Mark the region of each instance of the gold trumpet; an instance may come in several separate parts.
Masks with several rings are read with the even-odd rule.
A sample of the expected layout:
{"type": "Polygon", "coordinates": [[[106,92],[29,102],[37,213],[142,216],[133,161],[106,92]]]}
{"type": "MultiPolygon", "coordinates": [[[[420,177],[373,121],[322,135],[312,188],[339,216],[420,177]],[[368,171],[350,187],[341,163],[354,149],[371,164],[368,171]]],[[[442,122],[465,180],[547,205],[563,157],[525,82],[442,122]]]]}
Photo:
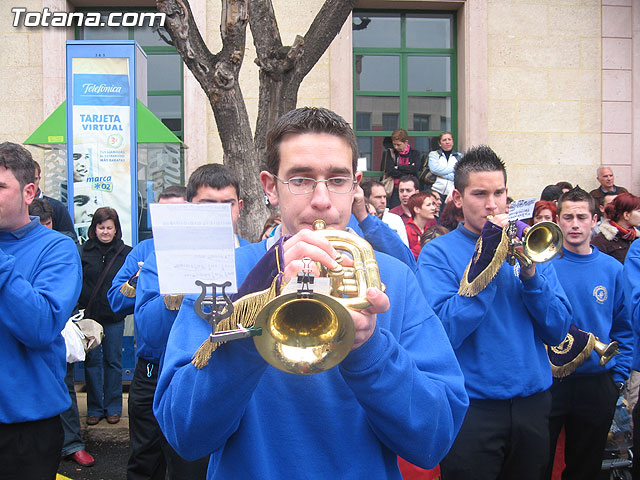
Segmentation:
{"type": "Polygon", "coordinates": [[[324,292],[316,286],[322,280],[302,275],[298,277],[298,289],[289,294],[286,290],[296,285],[291,281],[281,295],[267,303],[256,318],[255,327],[263,330],[262,334],[253,338],[258,352],[271,365],[283,371],[295,374],[312,374],[325,371],[340,363],[352,349],[354,343],[355,329],[349,310],[360,311],[370,305],[366,298],[366,288],[375,287],[384,291],[373,249],[369,243],[357,235],[341,230],[327,229],[324,221],[316,220],[313,225],[315,231],[329,240],[338,253],[335,259],[339,266],[332,270],[318,264],[322,277],[326,276],[328,280],[324,292]],[[353,267],[342,267],[343,256],[341,252],[348,252],[353,260],[353,267]]]}
{"type": "Polygon", "coordinates": [[[529,266],[533,263],[543,263],[551,260],[560,252],[563,242],[563,237],[562,232],[558,225],[553,222],[547,221],[543,221],[524,229],[524,236],[520,242],[510,233],[508,233],[512,240],[509,246],[509,254],[510,258],[518,258],[524,265],[529,266]],[[515,249],[519,246],[523,246],[523,253],[515,249]]]}

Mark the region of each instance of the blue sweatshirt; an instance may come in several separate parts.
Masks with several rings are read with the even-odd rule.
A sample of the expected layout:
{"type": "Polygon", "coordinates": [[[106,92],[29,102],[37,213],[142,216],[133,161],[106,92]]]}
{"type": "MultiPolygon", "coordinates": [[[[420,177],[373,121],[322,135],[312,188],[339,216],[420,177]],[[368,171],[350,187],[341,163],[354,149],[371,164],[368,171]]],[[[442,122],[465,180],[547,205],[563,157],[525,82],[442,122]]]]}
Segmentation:
{"type": "Polygon", "coordinates": [[[563,248],[563,252],[552,261],[560,282],[572,306],[573,314],[571,322],[584,331],[591,332],[602,342],[607,344],[613,340],[619,341],[619,354],[615,356],[602,368],[599,364],[600,357],[594,350],[590,356],[572,375],[592,375],[611,370],[615,382],[627,382],[631,363],[633,338],[630,317],[624,301],[624,285],[622,264],[614,258],[601,252],[594,246],[592,253],[587,255],[579,255],[563,248]]]}
{"type": "Polygon", "coordinates": [[[51,418],[66,410],[70,404],[70,398],[64,379],[66,372],[66,347],[61,333],[79,297],[82,281],[82,269],[76,245],[71,238],[40,225],[38,217],[31,217],[30,223],[14,232],[0,232],[0,361],[4,372],[0,390],[0,423],[16,423],[51,418]]]}
{"type": "Polygon", "coordinates": [[[359,235],[367,240],[375,251],[382,252],[394,257],[406,264],[415,273],[417,266],[414,255],[408,247],[402,241],[398,234],[379,218],[370,214],[359,223],[356,218],[352,213],[348,226],[352,229],[359,235]]]}
{"type": "Polygon", "coordinates": [[[627,254],[624,265],[625,291],[625,301],[631,320],[633,331],[633,337],[634,341],[633,350],[632,369],[640,372],[640,242],[634,241],[631,245],[627,254]]]}
{"type": "MultiPolygon", "coordinates": [[[[136,346],[136,356],[150,363],[160,364],[171,328],[178,312],[174,310],[168,310],[164,302],[164,298],[160,293],[156,255],[151,242],[151,250],[145,258],[138,280],[136,292],[134,313],[136,346]]],[[[247,240],[237,237],[240,245],[249,245],[247,240]]]]}
{"type": "Polygon", "coordinates": [[[144,262],[150,253],[154,251],[153,237],[142,241],[131,250],[127,256],[124,263],[112,281],[112,285],[107,293],[107,297],[110,305],[113,312],[128,315],[134,313],[135,297],[128,297],[121,293],[120,289],[139,269],[138,262],[144,262]]]}
{"type": "Polygon", "coordinates": [[[457,295],[461,279],[473,254],[478,235],[467,230],[461,222],[457,229],[426,244],[418,259],[418,280],[428,302],[442,321],[464,374],[466,386],[470,399],[506,399],[529,396],[549,388],[552,383],[552,373],[544,344],[557,345],[565,338],[570,324],[571,307],[551,263],[536,264],[536,274],[528,279],[520,279],[518,263],[513,267],[505,262],[491,283],[473,298],[457,295]]]}
{"type": "MultiPolygon", "coordinates": [[[[169,443],[186,459],[196,459],[212,453],[208,471],[208,479],[250,478],[269,479],[363,479],[401,479],[396,454],[421,467],[434,467],[448,451],[460,427],[468,402],[460,370],[440,322],[425,302],[409,268],[394,258],[376,253],[382,279],[386,286],[391,306],[389,312],[377,315],[377,326],[369,341],[350,353],[337,367],[315,375],[301,376],[284,373],[268,365],[257,352],[251,338],[229,342],[216,349],[207,367],[198,370],[190,362],[194,353],[210,333],[210,326],[195,314],[193,308],[195,296],[186,297],[171,332],[154,402],[154,413],[169,443]]],[[[238,281],[242,280],[267,251],[265,241],[236,250],[238,281]]]]}

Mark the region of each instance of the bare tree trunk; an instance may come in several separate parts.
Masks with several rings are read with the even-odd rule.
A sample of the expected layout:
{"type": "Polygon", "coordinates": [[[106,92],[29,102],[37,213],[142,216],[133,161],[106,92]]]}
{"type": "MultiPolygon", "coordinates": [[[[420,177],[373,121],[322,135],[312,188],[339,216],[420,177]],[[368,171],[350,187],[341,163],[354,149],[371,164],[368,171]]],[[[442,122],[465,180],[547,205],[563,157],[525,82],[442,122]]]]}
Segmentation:
{"type": "Polygon", "coordinates": [[[326,50],[341,28],[353,7],[356,0],[326,0],[304,37],[298,36],[291,47],[283,47],[271,0],[222,0],[221,36],[223,45],[221,51],[215,55],[210,52],[200,34],[191,12],[188,0],[156,0],[158,11],[166,13],[165,26],[184,62],[201,85],[211,104],[224,151],[224,163],[235,170],[240,178],[245,207],[240,218],[239,233],[250,241],[256,241],[269,211],[263,202],[263,191],[258,177],[266,145],[266,133],[279,116],[296,107],[298,91],[302,81],[326,50]],[[258,56],[256,62],[260,67],[259,105],[255,136],[253,137],[242,93],[238,81],[245,50],[247,21],[251,28],[258,56]]]}

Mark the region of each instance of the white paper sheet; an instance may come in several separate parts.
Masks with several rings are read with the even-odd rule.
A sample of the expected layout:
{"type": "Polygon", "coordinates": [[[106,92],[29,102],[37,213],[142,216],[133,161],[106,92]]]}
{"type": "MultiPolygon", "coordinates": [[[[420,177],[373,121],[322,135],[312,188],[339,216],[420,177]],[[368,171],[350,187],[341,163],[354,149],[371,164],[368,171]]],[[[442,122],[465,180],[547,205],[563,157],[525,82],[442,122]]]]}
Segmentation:
{"type": "Polygon", "coordinates": [[[527,219],[532,217],[535,205],[537,198],[529,198],[527,199],[522,199],[513,201],[510,205],[509,214],[509,220],[516,220],[527,219]]]}
{"type": "Polygon", "coordinates": [[[151,204],[150,209],[161,294],[198,294],[202,289],[195,284],[196,279],[204,282],[221,284],[229,280],[232,285],[226,289],[227,294],[237,292],[235,264],[235,242],[231,214],[231,205],[222,203],[185,204],[151,204]]]}

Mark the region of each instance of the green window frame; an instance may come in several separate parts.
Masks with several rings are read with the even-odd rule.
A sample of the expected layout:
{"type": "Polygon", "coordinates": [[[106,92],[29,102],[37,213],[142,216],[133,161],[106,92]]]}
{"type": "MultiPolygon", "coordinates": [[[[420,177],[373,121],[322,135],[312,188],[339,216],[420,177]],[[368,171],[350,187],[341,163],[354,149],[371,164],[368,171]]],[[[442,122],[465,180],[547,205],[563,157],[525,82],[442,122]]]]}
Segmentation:
{"type": "Polygon", "coordinates": [[[359,146],[369,145],[367,155],[367,169],[375,171],[380,170],[383,149],[382,138],[391,136],[393,131],[394,115],[397,115],[396,128],[402,128],[408,132],[412,148],[418,143],[423,154],[428,154],[426,146],[444,130],[450,130],[456,140],[458,127],[457,123],[457,72],[456,13],[449,11],[412,11],[382,10],[354,10],[353,15],[353,113],[353,124],[359,146]],[[407,19],[424,18],[447,18],[450,22],[450,48],[418,48],[407,45],[407,19]],[[359,68],[362,72],[362,60],[368,56],[377,56],[381,66],[386,63],[382,57],[397,58],[399,82],[396,88],[387,88],[383,90],[368,90],[359,88],[359,68]],[[448,87],[437,91],[425,91],[409,90],[410,86],[409,71],[410,65],[425,58],[442,59],[450,65],[443,70],[448,87]],[[357,41],[356,32],[365,28],[369,17],[400,20],[399,44],[395,46],[356,46],[357,41]],[[398,99],[398,109],[394,112],[382,112],[382,119],[378,129],[373,129],[371,116],[368,112],[358,111],[358,100],[367,101],[364,97],[381,100],[386,97],[391,103],[398,99]],[[429,112],[411,111],[411,104],[417,105],[417,99],[424,99],[427,103],[429,98],[444,99],[449,102],[450,114],[450,126],[446,116],[433,116],[429,112]]]}

